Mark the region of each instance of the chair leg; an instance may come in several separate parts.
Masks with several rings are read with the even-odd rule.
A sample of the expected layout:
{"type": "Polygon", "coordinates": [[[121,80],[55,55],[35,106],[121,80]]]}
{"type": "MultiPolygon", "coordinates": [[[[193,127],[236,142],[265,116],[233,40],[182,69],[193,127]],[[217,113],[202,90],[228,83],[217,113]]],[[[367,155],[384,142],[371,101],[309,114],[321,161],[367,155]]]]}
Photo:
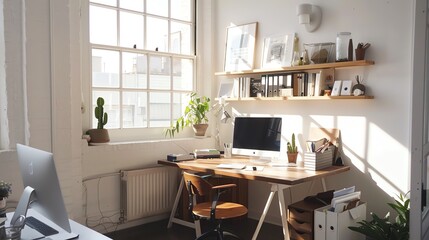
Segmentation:
{"type": "Polygon", "coordinates": [[[207,238],[208,237],[213,236],[217,237],[218,236],[217,233],[216,229],[213,229],[209,231],[204,233],[200,236],[195,239],[198,240],[202,240],[207,238]]]}
{"type": "Polygon", "coordinates": [[[217,230],[216,228],[216,230],[218,237],[217,239],[219,240],[223,240],[223,234],[222,230],[218,228],[217,230]]]}
{"type": "Polygon", "coordinates": [[[232,237],[236,239],[241,239],[241,238],[234,234],[230,232],[224,231],[223,230],[223,234],[224,236],[228,236],[232,237]]]}

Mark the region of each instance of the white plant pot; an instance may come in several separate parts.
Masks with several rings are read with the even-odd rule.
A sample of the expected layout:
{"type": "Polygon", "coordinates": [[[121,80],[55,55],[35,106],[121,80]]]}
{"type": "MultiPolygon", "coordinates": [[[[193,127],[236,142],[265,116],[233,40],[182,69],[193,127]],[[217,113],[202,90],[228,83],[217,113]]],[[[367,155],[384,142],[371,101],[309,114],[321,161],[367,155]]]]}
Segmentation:
{"type": "Polygon", "coordinates": [[[0,200],[0,209],[7,207],[6,206],[7,200],[6,202],[7,198],[2,198],[4,199],[0,200]]]}

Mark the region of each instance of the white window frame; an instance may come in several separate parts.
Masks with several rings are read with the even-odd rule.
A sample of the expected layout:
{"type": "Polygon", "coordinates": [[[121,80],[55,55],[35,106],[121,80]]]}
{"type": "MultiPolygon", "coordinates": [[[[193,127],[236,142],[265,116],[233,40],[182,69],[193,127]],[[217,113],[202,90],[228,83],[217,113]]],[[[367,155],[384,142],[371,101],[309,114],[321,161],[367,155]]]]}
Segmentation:
{"type": "MultiPolygon", "coordinates": [[[[192,7],[191,11],[191,33],[193,37],[191,49],[194,55],[188,55],[153,51],[138,49],[119,47],[121,46],[106,46],[98,44],[91,44],[89,40],[89,7],[90,5],[89,0],[84,0],[82,3],[82,24],[82,64],[82,98],[84,110],[82,121],[83,131],[93,128],[92,125],[93,114],[92,99],[92,88],[91,77],[92,73],[91,60],[92,55],[91,52],[92,48],[111,50],[115,50],[145,54],[149,57],[149,55],[166,56],[173,58],[190,59],[193,61],[193,89],[189,91],[185,90],[152,90],[157,92],[169,92],[186,93],[196,91],[197,87],[197,60],[195,51],[196,39],[195,29],[196,21],[196,16],[195,12],[196,4],[196,0],[191,0],[192,7]]],[[[109,133],[111,140],[116,142],[160,139],[164,139],[163,131],[165,127],[147,127],[143,128],[129,128],[109,129],[109,133]]],[[[185,131],[180,137],[188,137],[192,136],[191,131],[185,131]]],[[[149,93],[151,89],[145,89],[141,90],[149,93]]],[[[163,19],[170,19],[168,16],[163,19]]],[[[173,106],[171,103],[171,113],[173,106]]]]}

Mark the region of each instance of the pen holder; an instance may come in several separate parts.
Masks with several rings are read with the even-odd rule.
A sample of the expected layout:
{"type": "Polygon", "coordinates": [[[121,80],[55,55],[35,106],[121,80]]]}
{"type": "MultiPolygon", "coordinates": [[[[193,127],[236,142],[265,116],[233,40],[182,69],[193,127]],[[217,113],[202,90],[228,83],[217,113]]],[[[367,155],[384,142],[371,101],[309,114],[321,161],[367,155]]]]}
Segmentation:
{"type": "Polygon", "coordinates": [[[364,60],[365,58],[365,53],[366,49],[362,48],[359,48],[355,49],[356,60],[364,60]]]}

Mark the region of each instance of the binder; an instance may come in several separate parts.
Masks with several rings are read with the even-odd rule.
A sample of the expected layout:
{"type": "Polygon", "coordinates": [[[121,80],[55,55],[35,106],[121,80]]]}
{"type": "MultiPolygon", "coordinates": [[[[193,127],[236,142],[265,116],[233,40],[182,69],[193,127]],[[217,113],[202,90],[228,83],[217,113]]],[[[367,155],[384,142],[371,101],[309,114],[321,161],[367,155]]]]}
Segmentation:
{"type": "Polygon", "coordinates": [[[353,231],[348,228],[350,226],[358,226],[357,222],[359,222],[366,219],[366,203],[361,203],[360,205],[352,209],[339,213],[329,211],[330,206],[323,207],[315,210],[314,220],[314,240],[345,240],[343,239],[352,240],[365,240],[365,236],[357,232],[353,231]]]}
{"type": "Polygon", "coordinates": [[[330,207],[331,206],[326,206],[315,210],[314,215],[314,240],[326,240],[326,218],[327,214],[326,212],[330,207]]]}

